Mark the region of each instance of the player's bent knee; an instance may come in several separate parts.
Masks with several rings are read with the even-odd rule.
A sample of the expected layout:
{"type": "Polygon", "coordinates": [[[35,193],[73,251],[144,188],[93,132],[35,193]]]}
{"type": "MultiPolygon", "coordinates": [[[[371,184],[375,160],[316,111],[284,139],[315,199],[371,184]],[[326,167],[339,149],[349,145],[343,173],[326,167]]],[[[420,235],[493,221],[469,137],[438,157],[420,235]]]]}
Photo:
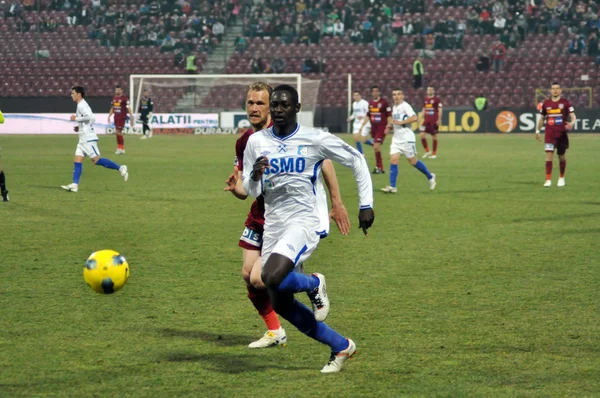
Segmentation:
{"type": "Polygon", "coordinates": [[[254,287],[258,289],[263,289],[265,288],[265,284],[264,284],[260,275],[260,273],[256,274],[253,273],[249,275],[249,283],[254,287]]]}

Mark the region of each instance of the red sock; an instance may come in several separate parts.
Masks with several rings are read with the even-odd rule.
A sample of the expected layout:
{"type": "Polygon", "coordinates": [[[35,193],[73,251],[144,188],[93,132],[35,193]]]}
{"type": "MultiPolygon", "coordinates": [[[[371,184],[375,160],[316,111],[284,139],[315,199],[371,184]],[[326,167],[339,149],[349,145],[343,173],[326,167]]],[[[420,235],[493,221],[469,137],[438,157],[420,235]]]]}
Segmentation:
{"type": "Polygon", "coordinates": [[[124,136],[122,135],[117,135],[117,141],[119,150],[120,149],[124,149],[124,136]]]}
{"type": "Polygon", "coordinates": [[[427,145],[427,140],[426,138],[422,138],[421,141],[424,148],[426,152],[429,152],[428,143],[427,145]]]}
{"type": "Polygon", "coordinates": [[[437,140],[433,140],[433,155],[435,155],[437,150],[438,142],[437,140]]]}
{"type": "Polygon", "coordinates": [[[560,177],[563,178],[564,178],[566,167],[566,159],[565,161],[561,161],[559,162],[560,170],[560,177]]]}
{"type": "Polygon", "coordinates": [[[380,168],[378,169],[383,169],[383,165],[381,153],[380,151],[376,151],[375,153],[376,161],[376,167],[380,168]]]}
{"type": "Polygon", "coordinates": [[[552,161],[546,161],[546,180],[550,180],[551,178],[552,173],[552,169],[553,165],[552,166],[552,161]]]}
{"type": "Polygon", "coordinates": [[[263,319],[269,331],[270,330],[278,330],[281,326],[278,317],[271,305],[270,299],[267,291],[263,289],[257,289],[254,287],[246,284],[248,291],[248,297],[260,315],[263,319]]]}

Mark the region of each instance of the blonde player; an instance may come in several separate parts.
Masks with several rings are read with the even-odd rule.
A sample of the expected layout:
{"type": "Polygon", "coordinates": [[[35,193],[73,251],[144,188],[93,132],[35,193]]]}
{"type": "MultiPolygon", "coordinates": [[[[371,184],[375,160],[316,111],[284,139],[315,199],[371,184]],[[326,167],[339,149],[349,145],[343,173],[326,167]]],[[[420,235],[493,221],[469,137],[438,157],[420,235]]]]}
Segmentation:
{"type": "Polygon", "coordinates": [[[354,140],[358,150],[362,155],[363,151],[362,144],[364,142],[369,145],[372,145],[372,140],[364,140],[370,133],[371,129],[371,125],[368,120],[361,132],[361,126],[363,121],[366,117],[369,110],[369,102],[363,99],[359,91],[354,91],[353,96],[354,101],[352,105],[352,114],[347,120],[348,122],[353,121],[353,127],[352,131],[354,140]]]}
{"type": "Polygon", "coordinates": [[[82,170],[82,162],[88,156],[94,164],[102,166],[106,168],[118,170],[126,182],[128,179],[128,170],[126,165],[121,166],[106,158],[100,158],[100,152],[98,146],[98,138],[94,130],[93,124],[96,119],[89,105],[86,101],[84,88],[80,86],[74,86],[72,90],[71,96],[73,100],[77,105],[76,115],[71,115],[70,120],[78,122],[78,126],[74,127],[74,131],[79,132],[79,141],[75,153],[74,161],[73,182],[68,185],[60,186],[64,189],[70,192],[78,192],[78,187],[82,170]]]}
{"type": "Polygon", "coordinates": [[[390,149],[390,185],[381,189],[385,193],[397,193],[396,183],[398,172],[398,162],[401,155],[405,156],[410,164],[416,168],[428,178],[431,190],[435,189],[436,185],[436,178],[435,174],[429,172],[425,164],[416,158],[417,153],[414,133],[410,127],[411,124],[417,121],[417,116],[412,108],[408,103],[404,101],[404,95],[402,90],[396,89],[393,93],[394,104],[392,110],[392,121],[394,133],[390,149]]]}

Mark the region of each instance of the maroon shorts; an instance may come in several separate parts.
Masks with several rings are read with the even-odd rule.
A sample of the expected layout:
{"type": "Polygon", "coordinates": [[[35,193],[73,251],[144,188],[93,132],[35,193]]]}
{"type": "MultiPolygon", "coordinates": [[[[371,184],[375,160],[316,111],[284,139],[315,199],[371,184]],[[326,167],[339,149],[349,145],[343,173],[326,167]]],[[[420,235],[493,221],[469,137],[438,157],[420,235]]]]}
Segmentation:
{"type": "Polygon", "coordinates": [[[425,121],[423,125],[422,131],[429,134],[434,135],[436,135],[438,133],[439,125],[438,126],[437,122],[429,122],[425,121]]]}
{"type": "Polygon", "coordinates": [[[552,152],[556,151],[558,155],[564,155],[569,147],[569,141],[567,133],[563,133],[560,137],[556,137],[551,134],[545,134],[545,152],[552,152]]]}
{"type": "Polygon", "coordinates": [[[385,139],[386,134],[385,133],[385,125],[383,128],[377,127],[373,127],[372,125],[371,134],[371,135],[375,143],[383,143],[385,139]]]}
{"type": "Polygon", "coordinates": [[[256,221],[253,217],[249,216],[246,221],[244,230],[241,236],[239,241],[238,246],[244,249],[250,250],[261,251],[262,247],[262,237],[264,230],[264,228],[262,224],[256,221]]]}
{"type": "Polygon", "coordinates": [[[117,130],[123,130],[125,126],[126,119],[121,120],[119,119],[115,119],[114,122],[116,131],[117,130]]]}

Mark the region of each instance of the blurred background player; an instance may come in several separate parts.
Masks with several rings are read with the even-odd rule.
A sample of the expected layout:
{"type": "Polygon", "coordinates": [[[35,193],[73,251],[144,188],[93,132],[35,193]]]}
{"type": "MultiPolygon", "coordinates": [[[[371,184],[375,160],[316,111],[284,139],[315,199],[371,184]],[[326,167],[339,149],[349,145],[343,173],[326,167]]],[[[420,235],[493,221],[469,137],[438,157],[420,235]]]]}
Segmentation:
{"type": "Polygon", "coordinates": [[[112,99],[112,105],[108,117],[108,124],[110,124],[110,118],[114,113],[114,120],[117,143],[117,149],[115,153],[116,155],[125,154],[124,143],[124,137],[122,132],[128,115],[130,116],[130,126],[134,127],[134,119],[132,111],[129,105],[128,98],[124,95],[121,87],[118,84],[115,89],[115,95],[112,99]]]}
{"type": "Polygon", "coordinates": [[[430,189],[433,190],[436,186],[436,178],[435,174],[429,172],[425,164],[417,159],[415,135],[410,125],[418,120],[413,108],[404,100],[403,90],[397,89],[393,91],[393,99],[394,103],[392,113],[392,119],[394,133],[390,149],[390,185],[382,189],[383,192],[390,193],[397,193],[396,183],[398,172],[398,163],[401,155],[405,156],[408,162],[426,176],[429,181],[430,189]]]}
{"type": "MultiPolygon", "coordinates": [[[[352,105],[352,113],[347,120],[348,122],[353,121],[353,127],[352,131],[354,140],[358,150],[362,155],[363,151],[362,144],[371,131],[371,127],[370,122],[366,124],[361,133],[362,120],[366,118],[369,108],[369,104],[366,100],[362,99],[361,95],[359,91],[354,91],[353,96],[354,101],[352,105]]],[[[373,140],[366,140],[365,144],[371,145],[373,144],[373,140]]]]}
{"type": "MultiPolygon", "coordinates": [[[[264,200],[261,195],[253,202],[245,224],[245,228],[238,245],[243,248],[243,260],[242,275],[247,287],[249,298],[263,319],[268,329],[262,338],[250,344],[249,348],[263,348],[286,343],[287,337],[271,304],[270,299],[261,278],[261,259],[262,239],[264,220],[264,200]]],[[[250,127],[236,142],[236,154],[234,171],[226,181],[227,187],[223,190],[231,191],[233,195],[240,199],[245,200],[247,195],[242,185],[241,175],[243,170],[243,157],[248,139],[254,133],[272,125],[269,112],[269,99],[273,88],[265,83],[257,82],[250,85],[247,93],[246,110],[250,127]]],[[[332,207],[330,215],[336,223],[342,234],[347,235],[349,231],[350,225],[347,212],[342,202],[334,169],[330,161],[325,161],[323,167],[323,173],[330,192],[332,207]]],[[[321,205],[325,211],[325,215],[320,217],[326,221],[328,230],[329,217],[327,213],[327,198],[321,183],[318,189],[325,201],[321,205]]],[[[309,295],[311,301],[316,298],[309,295]]]]}
{"type": "MultiPolygon", "coordinates": [[[[9,193],[6,187],[6,181],[5,174],[2,167],[1,158],[1,146],[0,149],[0,194],[4,203],[9,201],[9,197],[8,195],[9,193]]],[[[1,110],[0,112],[0,124],[4,124],[4,116],[1,110]]]]}
{"type": "Polygon", "coordinates": [[[119,171],[125,182],[128,180],[128,170],[126,165],[121,166],[106,158],[100,158],[100,152],[98,146],[98,138],[94,130],[93,124],[95,121],[95,117],[89,105],[85,100],[85,92],[82,86],[77,86],[72,88],[71,96],[73,100],[77,105],[76,115],[71,115],[70,120],[78,122],[78,126],[74,127],[74,131],[79,133],[79,141],[75,152],[74,163],[73,180],[71,184],[61,187],[66,190],[72,192],[78,192],[78,186],[82,171],[82,163],[85,157],[89,157],[94,164],[119,171]]]}
{"type": "Polygon", "coordinates": [[[371,125],[371,133],[374,142],[373,144],[376,161],[376,166],[372,174],[384,174],[384,170],[381,152],[381,146],[385,139],[385,135],[391,130],[391,109],[388,102],[380,96],[380,91],[377,85],[371,88],[372,99],[369,103],[369,110],[367,114],[367,118],[364,118],[360,129],[358,133],[362,134],[362,130],[369,121],[371,125]]]}
{"type": "Polygon", "coordinates": [[[439,127],[441,125],[442,115],[442,104],[439,97],[435,96],[435,91],[433,87],[429,86],[427,89],[422,110],[422,123],[417,123],[421,125],[420,132],[420,136],[422,144],[426,152],[423,156],[423,158],[427,158],[429,156],[433,159],[437,158],[438,137],[439,127]],[[433,152],[429,151],[426,134],[430,134],[432,137],[432,144],[433,152]]]}
{"type": "Polygon", "coordinates": [[[338,138],[321,130],[300,126],[297,122],[297,115],[301,108],[296,90],[292,86],[282,85],[274,89],[270,101],[270,113],[274,124],[272,128],[256,133],[249,138],[244,155],[243,187],[248,194],[257,197],[263,195],[265,203],[265,233],[263,237],[262,277],[276,312],[290,322],[304,334],[330,347],[332,351],[328,363],[322,368],[321,373],[339,372],[347,359],[355,353],[356,347],[353,341],[341,335],[323,322],[318,321],[316,314],[294,298],[294,293],[318,290],[320,295],[326,296],[324,281],[317,275],[307,275],[293,270],[307,260],[318,245],[320,220],[315,209],[317,201],[315,194],[315,176],[324,160],[331,158],[352,169],[359,189],[359,225],[365,234],[374,221],[372,184],[365,159],[359,152],[338,138]]]}
{"type": "Polygon", "coordinates": [[[542,116],[538,123],[536,131],[536,139],[540,142],[540,130],[545,126],[545,140],[544,138],[546,157],[546,180],[543,187],[550,187],[552,184],[551,178],[553,165],[553,155],[555,150],[559,158],[560,176],[557,182],[557,186],[561,187],[565,186],[566,157],[565,155],[569,145],[569,141],[567,132],[573,129],[576,121],[576,117],[573,107],[568,100],[560,97],[562,92],[560,84],[554,82],[551,87],[551,98],[543,102],[540,112],[542,116]]]}
{"type": "MultiPolygon", "coordinates": [[[[140,115],[139,119],[142,123],[142,130],[143,136],[140,138],[143,139],[152,138],[152,130],[150,126],[150,121],[152,117],[153,107],[153,100],[150,98],[148,90],[145,89],[143,92],[143,96],[140,102],[138,111],[140,115]]],[[[133,122],[129,124],[133,126],[133,122]]]]}

